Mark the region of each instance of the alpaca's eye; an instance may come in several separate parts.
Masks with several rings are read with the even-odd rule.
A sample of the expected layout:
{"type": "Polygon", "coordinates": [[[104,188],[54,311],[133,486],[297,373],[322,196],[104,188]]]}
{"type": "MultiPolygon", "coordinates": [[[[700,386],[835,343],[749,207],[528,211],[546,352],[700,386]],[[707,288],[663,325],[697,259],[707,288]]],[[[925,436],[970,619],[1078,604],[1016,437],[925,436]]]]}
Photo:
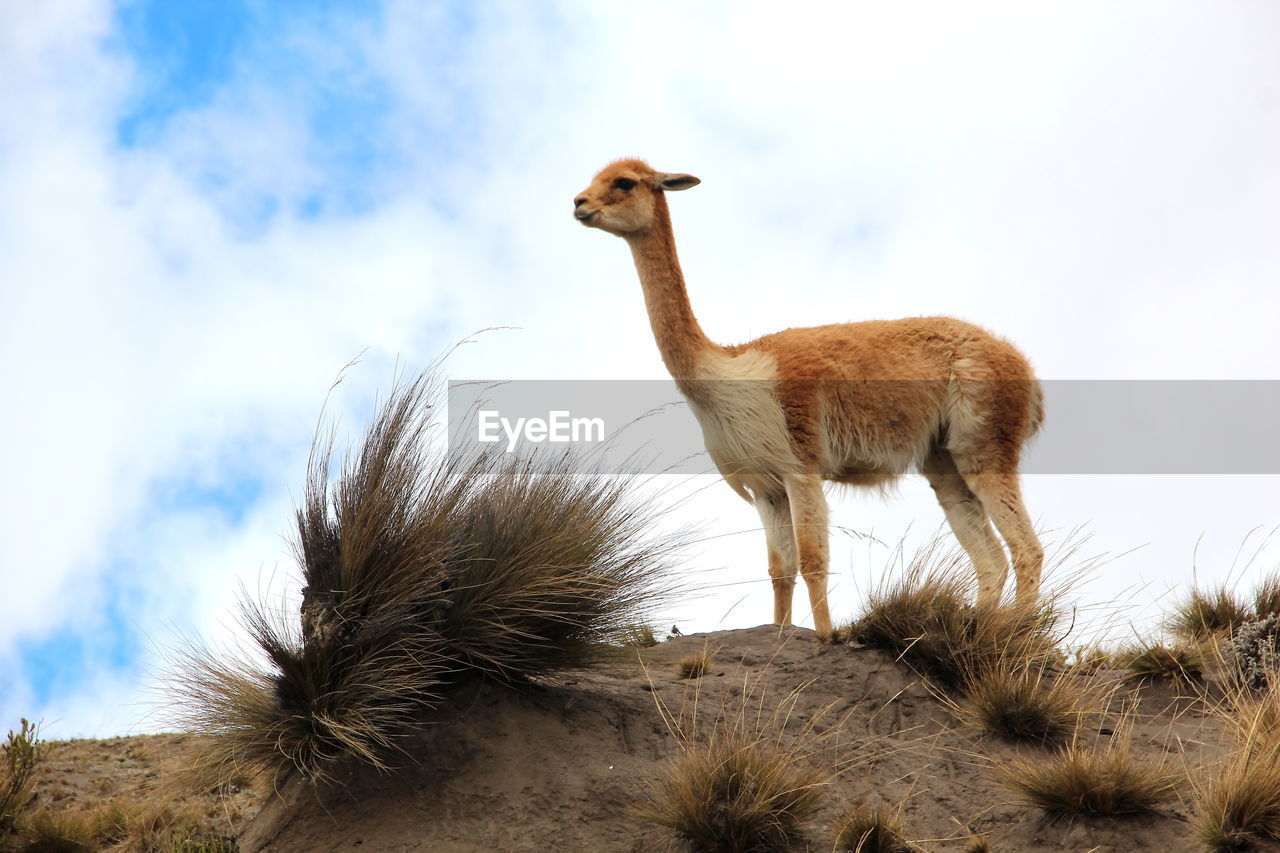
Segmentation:
{"type": "Polygon", "coordinates": [[[622,191],[631,191],[636,185],[636,181],[629,178],[621,177],[614,180],[613,185],[614,188],[622,191]]]}

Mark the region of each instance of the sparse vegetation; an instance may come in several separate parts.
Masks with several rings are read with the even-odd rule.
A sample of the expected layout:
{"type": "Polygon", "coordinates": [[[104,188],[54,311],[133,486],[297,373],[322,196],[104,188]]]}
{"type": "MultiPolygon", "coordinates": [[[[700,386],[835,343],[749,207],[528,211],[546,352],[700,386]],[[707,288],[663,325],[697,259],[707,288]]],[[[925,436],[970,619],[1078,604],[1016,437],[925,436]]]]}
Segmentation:
{"type": "Polygon", "coordinates": [[[1194,642],[1212,641],[1228,635],[1238,626],[1250,617],[1249,609],[1226,584],[1210,590],[1193,589],[1187,598],[1178,605],[1170,619],[1168,628],[1175,637],[1194,642]]]}
{"type": "Polygon", "coordinates": [[[906,840],[902,823],[899,816],[884,808],[872,810],[864,806],[857,806],[845,814],[838,824],[834,849],[838,853],[914,853],[918,849],[906,840]]]}
{"type": "Polygon", "coordinates": [[[1002,665],[990,668],[965,684],[962,699],[953,706],[962,720],[1008,740],[1033,742],[1045,745],[1057,745],[1070,740],[1086,717],[1096,714],[1101,702],[1096,691],[1085,682],[1082,676],[1071,674],[1053,676],[1040,667],[1002,665]]]}
{"type": "Polygon", "coordinates": [[[3,752],[2,776],[0,776],[0,835],[8,833],[30,801],[33,783],[50,747],[39,738],[39,725],[22,718],[18,730],[9,730],[5,741],[0,747],[3,752]]]}
{"type": "Polygon", "coordinates": [[[38,853],[42,851],[137,851],[141,853],[184,851],[191,853],[233,853],[235,846],[229,839],[256,808],[259,799],[253,785],[238,790],[196,791],[172,784],[174,773],[187,763],[190,748],[198,748],[198,740],[189,735],[146,735],[137,737],[57,742],[50,748],[32,788],[32,799],[9,833],[0,833],[0,853],[38,853]]]}
{"type": "Polygon", "coordinates": [[[871,647],[884,649],[947,690],[958,691],[990,670],[1001,666],[1032,667],[1046,664],[1058,655],[1054,642],[1060,614],[1051,594],[1030,605],[1009,604],[996,607],[974,607],[974,585],[966,564],[956,557],[930,570],[930,551],[912,563],[902,579],[872,593],[863,616],[850,628],[851,638],[871,647]]]}
{"type": "Polygon", "coordinates": [[[1193,646],[1186,644],[1167,645],[1162,643],[1154,643],[1134,648],[1124,655],[1126,659],[1125,665],[1129,678],[1136,681],[1162,681],[1180,685],[1191,685],[1200,683],[1203,679],[1203,658],[1193,646]]]}
{"type": "MultiPolygon", "coordinates": [[[[597,790],[616,803],[620,785],[656,779],[640,801],[650,823],[641,846],[693,850],[916,850],[911,841],[981,853],[992,848],[973,826],[946,827],[947,811],[979,822],[1001,849],[1036,849],[1025,813],[1012,822],[990,804],[1010,801],[995,785],[1017,791],[1017,800],[1055,817],[1118,817],[1160,807],[1156,815],[1125,828],[1089,823],[1082,845],[1157,838],[1166,849],[1182,850],[1198,841],[1214,850],[1264,849],[1280,829],[1280,750],[1266,746],[1280,741],[1280,701],[1270,689],[1248,690],[1234,678],[1229,643],[1216,644],[1224,657],[1203,668],[1204,684],[1178,703],[1124,687],[1123,673],[1080,666],[1105,652],[1090,645],[1031,666],[1015,656],[954,690],[925,684],[872,650],[811,647],[804,631],[785,639],[763,625],[737,636],[675,639],[641,655],[612,646],[613,654],[666,675],[642,680],[635,669],[619,666],[596,673],[573,673],[564,685],[518,694],[498,717],[507,732],[547,724],[548,742],[582,744],[562,766],[544,752],[515,752],[529,764],[561,768],[590,754],[613,760],[614,752],[591,750],[595,736],[620,738],[634,750],[616,767],[583,758],[583,777],[558,804],[594,805],[597,790]],[[993,769],[984,780],[942,772],[924,782],[949,799],[914,798],[908,836],[898,809],[853,813],[843,828],[814,819],[825,796],[869,798],[872,805],[914,796],[922,768],[987,753],[993,769]],[[674,741],[655,735],[633,702],[667,702],[679,696],[684,713],[742,706],[735,716],[721,713],[714,730],[676,726],[674,741]],[[1144,733],[1160,715],[1171,714],[1168,740],[1082,746],[1128,712],[1109,708],[1123,694],[1143,713],[1144,733]],[[817,690],[852,720],[812,722],[820,703],[809,699],[770,714],[751,683],[792,686],[792,678],[814,678],[805,691],[817,690]],[[726,677],[671,684],[683,656],[716,650],[726,677]],[[957,731],[930,696],[990,732],[1044,749],[1028,751],[957,731]],[[1185,823],[1162,806],[1173,804],[1174,767],[1192,766],[1182,803],[1191,816],[1185,823]],[[1219,702],[1218,716],[1205,720],[1199,708],[1219,702]],[[1212,735],[1225,733],[1226,749],[1212,745],[1212,735]],[[673,756],[665,766],[655,762],[668,749],[673,756]],[[818,748],[813,731],[831,740],[818,748]]],[[[242,830],[257,843],[275,829],[269,810],[265,829],[242,823],[253,799],[208,791],[191,796],[194,810],[175,804],[140,808],[144,756],[205,748],[203,738],[189,735],[146,741],[111,753],[94,746],[81,754],[131,767],[135,786],[125,790],[94,774],[79,773],[59,749],[34,806],[25,811],[16,834],[0,840],[0,851],[132,849],[220,853],[233,849],[227,839],[242,830]],[[242,811],[237,819],[221,812],[224,796],[242,811]],[[114,811],[87,806],[99,794],[114,811]],[[73,790],[58,780],[79,774],[73,790]]],[[[1105,653],[1121,664],[1152,648],[1168,649],[1177,666],[1152,653],[1151,679],[1191,668],[1178,650],[1210,654],[1210,646],[1167,641],[1105,653]]],[[[414,757],[431,774],[434,743],[472,755],[487,735],[479,728],[414,740],[414,757]]],[[[574,825],[572,849],[613,849],[635,826],[588,832],[574,825]]],[[[502,686],[477,684],[466,691],[469,709],[486,708],[501,700],[502,686]]],[[[461,667],[439,681],[441,700],[451,701],[452,679],[467,676],[461,667]]],[[[554,816],[530,829],[545,844],[554,816]]],[[[488,776],[472,774],[457,789],[465,793],[488,776]]],[[[418,785],[417,770],[404,761],[408,784],[418,785]]],[[[337,803],[321,790],[314,799],[328,809],[337,803]]],[[[372,778],[343,768],[342,779],[372,778]]],[[[512,759],[504,752],[483,773],[512,759]]],[[[310,836],[293,849],[316,849],[310,836]]],[[[442,822],[458,838],[459,827],[442,822]]]]}
{"type": "Polygon", "coordinates": [[[678,670],[680,677],[686,679],[697,679],[709,673],[714,662],[714,654],[704,650],[686,656],[679,661],[678,670]]]}
{"type": "Polygon", "coordinates": [[[246,770],[297,770],[310,778],[322,777],[336,759],[348,755],[383,768],[388,754],[425,712],[443,701],[449,685],[474,673],[515,683],[589,665],[622,639],[622,626],[647,623],[649,608],[661,598],[671,543],[646,540],[653,509],[630,498],[622,479],[582,475],[564,458],[536,461],[494,453],[432,452],[428,446],[434,385],[428,375],[394,389],[335,480],[330,480],[332,441],[316,440],[294,543],[305,581],[301,625],[286,611],[246,599],[241,619],[265,660],[217,653],[196,643],[179,653],[173,678],[184,715],[180,722],[214,737],[195,772],[205,786],[246,770]]]}
{"type": "Polygon", "coordinates": [[[1075,741],[1051,756],[1034,759],[1016,758],[997,767],[997,778],[1026,804],[1041,809],[1048,817],[1097,816],[1111,817],[1139,814],[1149,811],[1173,790],[1176,778],[1166,767],[1138,760],[1131,755],[1127,738],[1116,738],[1096,746],[1085,746],[1075,741]]]}

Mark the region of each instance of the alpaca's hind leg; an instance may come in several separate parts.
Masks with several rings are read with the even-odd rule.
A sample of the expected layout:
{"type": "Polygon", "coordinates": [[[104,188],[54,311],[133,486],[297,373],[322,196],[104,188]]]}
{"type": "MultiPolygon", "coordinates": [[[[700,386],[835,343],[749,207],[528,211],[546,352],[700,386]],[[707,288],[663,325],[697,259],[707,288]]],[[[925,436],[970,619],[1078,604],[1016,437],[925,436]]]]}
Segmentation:
{"type": "Polygon", "coordinates": [[[1021,496],[1018,473],[988,473],[966,474],[964,478],[966,483],[979,499],[1007,544],[1012,560],[1017,586],[1016,592],[1019,603],[1033,603],[1038,596],[1044,552],[1021,496]]]}
{"type": "Polygon", "coordinates": [[[934,490],[948,522],[958,541],[972,561],[978,581],[978,601],[980,605],[994,605],[999,602],[1007,577],[1009,565],[1003,549],[992,528],[982,503],[966,484],[949,452],[939,446],[925,461],[920,469],[934,490]]]}
{"type": "Polygon", "coordinates": [[[789,477],[786,484],[795,536],[799,568],[808,590],[816,631],[821,638],[829,639],[833,633],[827,600],[827,581],[829,557],[828,528],[828,509],[820,477],[815,476],[789,477]]]}
{"type": "Polygon", "coordinates": [[[768,550],[768,565],[774,593],[774,624],[789,625],[792,621],[792,604],[797,574],[799,566],[793,529],[790,504],[785,492],[780,492],[774,495],[759,496],[755,503],[763,524],[768,550]]]}

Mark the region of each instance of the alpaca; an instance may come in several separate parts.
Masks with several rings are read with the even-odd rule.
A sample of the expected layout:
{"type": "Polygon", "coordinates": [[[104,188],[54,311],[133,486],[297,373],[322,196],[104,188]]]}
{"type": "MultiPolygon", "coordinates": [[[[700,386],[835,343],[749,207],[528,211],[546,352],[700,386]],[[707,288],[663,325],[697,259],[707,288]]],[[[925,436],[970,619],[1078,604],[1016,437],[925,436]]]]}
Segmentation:
{"type": "Polygon", "coordinates": [[[1018,602],[1036,601],[1044,553],[1021,497],[1018,470],[1021,448],[1043,422],[1042,391],[1026,359],[1010,344],[973,325],[944,316],[792,328],[739,345],[719,346],[707,338],[693,314],[676,253],[666,193],[697,186],[698,177],[657,172],[639,159],[610,163],[574,201],[576,220],[627,240],[637,269],[652,330],[663,361],[700,424],[709,455],[728,484],[759,511],[768,544],[768,568],[774,591],[774,623],[790,625],[797,572],[807,585],[817,635],[829,639],[833,631],[827,602],[828,536],[824,481],[860,486],[884,486],[914,468],[927,477],[958,540],[975,565],[980,606],[999,603],[1010,565],[990,523],[998,529],[1012,557],[1018,602]]]}

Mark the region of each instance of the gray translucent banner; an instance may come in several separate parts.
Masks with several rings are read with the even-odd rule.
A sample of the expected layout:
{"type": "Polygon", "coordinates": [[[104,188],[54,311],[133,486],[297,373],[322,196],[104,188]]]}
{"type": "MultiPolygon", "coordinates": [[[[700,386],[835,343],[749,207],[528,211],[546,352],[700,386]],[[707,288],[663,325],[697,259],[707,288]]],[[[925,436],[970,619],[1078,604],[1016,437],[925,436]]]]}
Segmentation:
{"type": "MultiPolygon", "coordinates": [[[[1280,475],[1280,380],[1114,380],[1043,381],[1046,418],[1042,428],[1023,451],[1021,471],[1026,474],[1086,475],[1280,475]]],[[[602,472],[704,474],[716,472],[706,452],[700,426],[672,380],[646,380],[450,381],[448,392],[449,445],[456,449],[484,449],[525,455],[536,452],[568,451],[587,468],[602,472]]],[[[899,385],[900,396],[911,396],[926,383],[878,383],[899,385]]]]}

